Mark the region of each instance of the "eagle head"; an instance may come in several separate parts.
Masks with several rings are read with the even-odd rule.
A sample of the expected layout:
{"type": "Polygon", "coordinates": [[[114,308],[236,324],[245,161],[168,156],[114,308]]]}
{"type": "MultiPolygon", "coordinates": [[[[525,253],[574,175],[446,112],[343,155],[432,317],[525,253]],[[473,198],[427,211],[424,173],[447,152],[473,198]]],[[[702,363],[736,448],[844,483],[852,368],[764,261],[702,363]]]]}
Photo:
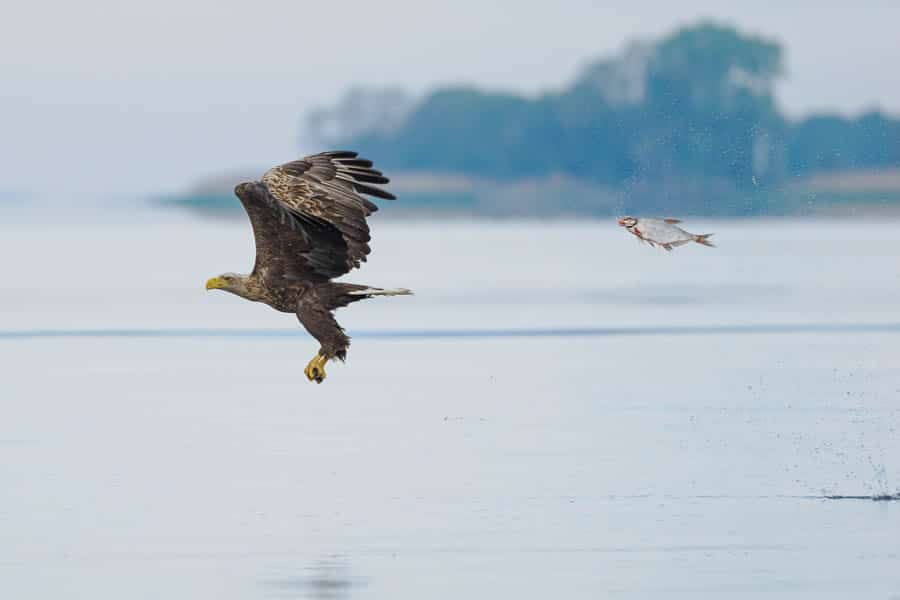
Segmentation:
{"type": "Polygon", "coordinates": [[[245,278],[245,276],[233,273],[224,273],[224,274],[211,278],[206,283],[206,290],[210,290],[219,289],[234,292],[238,289],[245,278]]]}

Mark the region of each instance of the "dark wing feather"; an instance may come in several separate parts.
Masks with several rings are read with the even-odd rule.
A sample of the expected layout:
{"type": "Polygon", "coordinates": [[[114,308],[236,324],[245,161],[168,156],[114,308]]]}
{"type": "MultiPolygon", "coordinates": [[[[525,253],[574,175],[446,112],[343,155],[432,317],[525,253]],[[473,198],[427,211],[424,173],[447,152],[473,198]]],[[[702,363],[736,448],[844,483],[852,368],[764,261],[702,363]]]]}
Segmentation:
{"type": "Polygon", "coordinates": [[[318,154],[272,168],[263,175],[262,182],[282,205],[293,213],[311,216],[333,225],[341,234],[349,250],[342,273],[360,266],[370,252],[370,235],[366,218],[379,208],[361,195],[365,194],[385,199],[394,199],[393,195],[378,187],[390,181],[381,172],[371,167],[371,161],[357,157],[356,153],[347,151],[336,151],[318,154]]]}
{"type": "Polygon", "coordinates": [[[313,216],[291,211],[271,195],[265,186],[259,183],[244,183],[237,186],[236,193],[249,216],[253,230],[256,248],[256,259],[253,272],[275,287],[297,281],[323,282],[347,272],[343,267],[348,259],[348,247],[341,234],[334,226],[313,216]]]}
{"type": "Polygon", "coordinates": [[[291,279],[332,279],[360,266],[370,252],[370,234],[366,218],[379,208],[361,194],[387,199],[396,197],[377,186],[388,183],[388,178],[372,167],[372,162],[349,151],[332,151],[311,156],[272,168],[263,175],[262,184],[270,197],[264,201],[287,229],[277,232],[267,228],[263,244],[268,247],[264,257],[259,254],[260,234],[255,235],[258,247],[256,270],[266,267],[268,260],[280,263],[275,275],[291,279]],[[303,240],[302,245],[295,239],[299,232],[303,240]],[[299,261],[295,267],[286,266],[293,260],[299,261]]]}

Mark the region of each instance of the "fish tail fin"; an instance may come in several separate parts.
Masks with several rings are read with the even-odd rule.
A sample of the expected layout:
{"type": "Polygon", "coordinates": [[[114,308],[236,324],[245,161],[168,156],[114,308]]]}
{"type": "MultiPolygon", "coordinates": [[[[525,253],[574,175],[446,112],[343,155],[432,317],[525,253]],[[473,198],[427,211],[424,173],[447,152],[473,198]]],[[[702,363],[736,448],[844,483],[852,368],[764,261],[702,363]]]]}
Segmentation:
{"type": "Polygon", "coordinates": [[[699,234],[694,236],[694,241],[699,244],[710,247],[717,247],[707,239],[715,234],[710,233],[708,234],[699,234]]]}

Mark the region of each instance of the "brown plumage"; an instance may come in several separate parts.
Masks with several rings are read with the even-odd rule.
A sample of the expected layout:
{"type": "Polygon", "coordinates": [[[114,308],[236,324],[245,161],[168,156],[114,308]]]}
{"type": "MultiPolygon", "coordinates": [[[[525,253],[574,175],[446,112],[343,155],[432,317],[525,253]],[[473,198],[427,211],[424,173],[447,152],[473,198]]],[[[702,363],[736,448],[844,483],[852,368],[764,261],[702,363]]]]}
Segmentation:
{"type": "Polygon", "coordinates": [[[390,181],[371,166],[372,162],[358,157],[354,151],[332,151],[311,156],[275,167],[266,172],[260,182],[240,183],[234,190],[251,220],[256,246],[256,259],[252,273],[247,276],[227,273],[207,281],[207,289],[222,289],[254,301],[260,301],[282,312],[295,313],[303,326],[322,346],[305,369],[307,377],[320,383],[325,378],[324,363],[334,358],[344,360],[350,340],[333,316],[332,311],[361,299],[377,296],[410,294],[407,289],[384,289],[352,284],[336,283],[330,280],[360,266],[370,252],[370,235],[366,218],[379,208],[361,194],[392,200],[393,195],[376,186],[390,181]]]}

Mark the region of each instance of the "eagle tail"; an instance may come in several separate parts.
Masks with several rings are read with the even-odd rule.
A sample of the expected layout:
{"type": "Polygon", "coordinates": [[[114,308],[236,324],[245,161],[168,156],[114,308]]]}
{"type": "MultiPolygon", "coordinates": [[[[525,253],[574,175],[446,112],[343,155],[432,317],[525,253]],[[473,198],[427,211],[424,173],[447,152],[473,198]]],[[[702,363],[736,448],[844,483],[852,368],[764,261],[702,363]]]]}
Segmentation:
{"type": "Polygon", "coordinates": [[[365,288],[359,289],[347,292],[348,295],[363,296],[369,297],[374,296],[390,296],[411,295],[414,293],[410,290],[405,288],[384,289],[380,288],[367,287],[365,288]]]}

